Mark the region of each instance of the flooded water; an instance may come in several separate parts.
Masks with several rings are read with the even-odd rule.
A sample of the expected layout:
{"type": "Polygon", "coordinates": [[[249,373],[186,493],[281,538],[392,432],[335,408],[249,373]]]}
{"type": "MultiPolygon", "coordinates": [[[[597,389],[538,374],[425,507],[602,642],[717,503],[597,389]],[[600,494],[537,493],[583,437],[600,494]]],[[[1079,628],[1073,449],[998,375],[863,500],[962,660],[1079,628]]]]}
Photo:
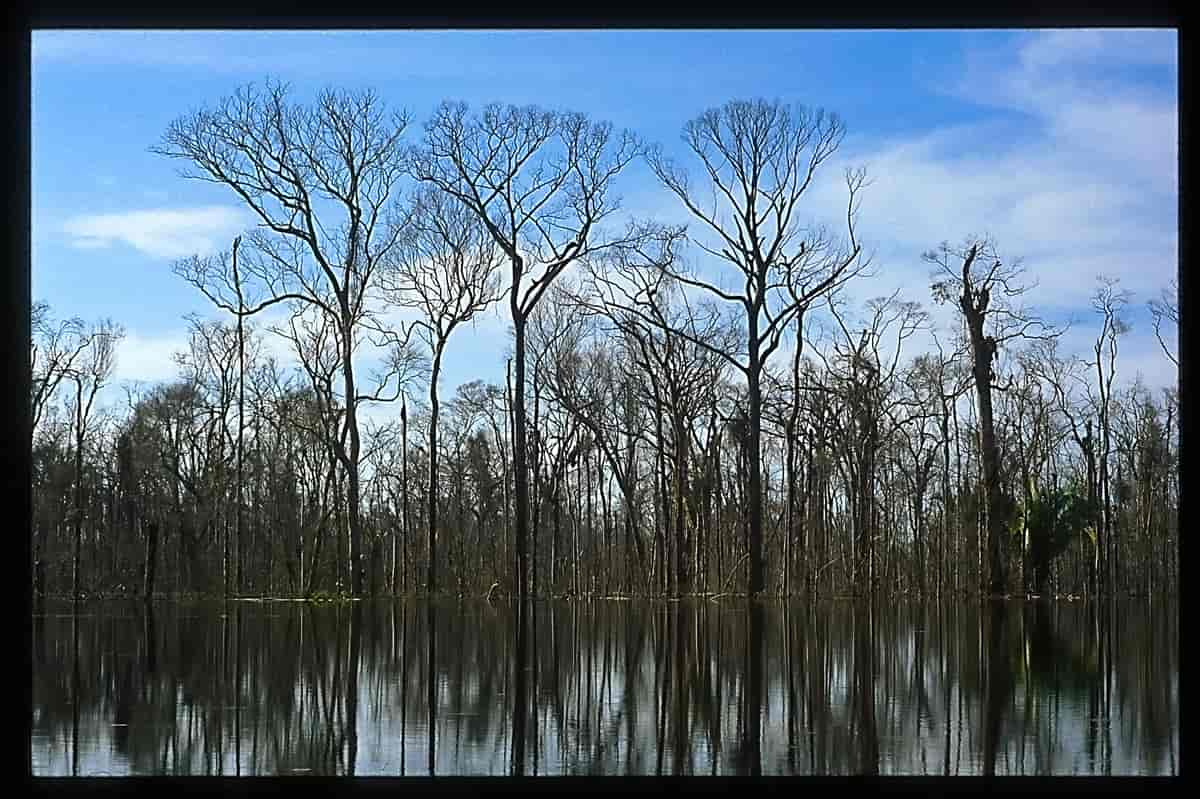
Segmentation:
{"type": "Polygon", "coordinates": [[[806,775],[1175,775],[1179,770],[1178,611],[1172,603],[1022,603],[944,606],[888,603],[747,603],[740,601],[538,603],[522,624],[511,604],[366,601],[336,606],[281,602],[183,604],[83,603],[78,610],[50,602],[34,620],[32,766],[34,776],[173,775],[806,775]]]}

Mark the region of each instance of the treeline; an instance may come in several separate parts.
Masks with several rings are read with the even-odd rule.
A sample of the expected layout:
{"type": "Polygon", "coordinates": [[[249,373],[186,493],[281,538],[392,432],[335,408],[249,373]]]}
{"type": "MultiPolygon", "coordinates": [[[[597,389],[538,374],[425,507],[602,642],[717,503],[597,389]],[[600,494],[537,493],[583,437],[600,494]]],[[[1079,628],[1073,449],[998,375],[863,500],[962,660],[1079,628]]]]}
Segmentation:
{"type": "MultiPolygon", "coordinates": [[[[984,238],[930,252],[933,301],[953,307],[958,322],[938,337],[919,303],[896,295],[853,306],[844,290],[873,274],[855,230],[864,172],[847,173],[845,234],[838,236],[800,216],[800,201],[845,131],[835,116],[766,102],[732,102],[688,122],[682,138],[701,169],[690,172],[655,148],[580,115],[511,107],[439,106],[416,143],[405,141],[406,117],[389,115],[373,93],[324,92],[310,105],[293,104],[284,86],[246,90],[173,123],[156,151],[188,162],[192,176],[230,187],[260,221],[227,252],[174,266],[224,316],[190,319],[190,339],[174,381],[126,388],[126,403],[95,409],[94,397],[111,379],[118,326],[53,321],[44,304],[33,313],[34,585],[36,592],[260,595],[448,593],[532,596],[906,593],[938,597],[961,593],[1162,594],[1177,582],[1178,394],[1116,379],[1116,358],[1132,296],[1102,279],[1092,299],[1101,332],[1084,357],[1059,352],[1058,333],[1018,303],[1029,281],[984,238]],[[454,332],[494,304],[507,305],[513,345],[504,383],[468,382],[443,399],[438,380],[454,332]],[[616,229],[616,177],[641,158],[696,221],[686,230],[641,219],[616,229]],[[286,341],[299,366],[291,368],[268,354],[268,336],[286,341]],[[365,420],[362,410],[384,402],[401,406],[382,423],[365,420]],[[707,251],[712,270],[697,272],[686,258],[707,251]],[[919,337],[937,349],[913,355],[919,337]]],[[[1156,334],[1179,321],[1173,293],[1151,302],[1156,334]]]]}

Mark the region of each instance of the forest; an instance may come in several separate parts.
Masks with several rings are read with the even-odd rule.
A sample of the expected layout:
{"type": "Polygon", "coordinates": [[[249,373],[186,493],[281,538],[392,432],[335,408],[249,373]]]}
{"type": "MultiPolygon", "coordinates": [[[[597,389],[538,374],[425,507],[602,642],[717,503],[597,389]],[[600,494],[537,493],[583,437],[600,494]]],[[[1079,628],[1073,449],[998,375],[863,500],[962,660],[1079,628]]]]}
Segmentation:
{"type": "Polygon", "coordinates": [[[1176,366],[1177,282],[1153,298],[1136,298],[1112,279],[1094,276],[1088,351],[1066,352],[1062,326],[1023,301],[1038,276],[1015,255],[1024,244],[951,230],[923,256],[931,278],[926,295],[855,300],[884,269],[859,233],[859,206],[870,185],[864,170],[846,172],[839,227],[818,224],[806,211],[813,184],[846,136],[843,120],[826,111],[760,100],[736,100],[701,113],[682,128],[683,158],[583,114],[516,106],[440,104],[419,130],[371,91],[326,90],[305,104],[269,81],[178,117],[153,148],[192,178],[225,187],[257,221],[221,253],[178,260],[169,268],[195,290],[196,306],[173,381],[115,386],[121,324],[59,317],[45,301],[32,309],[32,568],[34,596],[241,597],[447,596],[500,598],[747,596],[1167,596],[1178,590],[1179,388],[1156,392],[1116,368],[1134,308],[1146,304],[1164,357],[1176,366]],[[509,325],[511,352],[498,381],[470,380],[445,393],[440,378],[461,331],[495,308],[509,325]],[[623,172],[645,167],[691,221],[685,226],[627,217],[619,199],[623,172]]]}

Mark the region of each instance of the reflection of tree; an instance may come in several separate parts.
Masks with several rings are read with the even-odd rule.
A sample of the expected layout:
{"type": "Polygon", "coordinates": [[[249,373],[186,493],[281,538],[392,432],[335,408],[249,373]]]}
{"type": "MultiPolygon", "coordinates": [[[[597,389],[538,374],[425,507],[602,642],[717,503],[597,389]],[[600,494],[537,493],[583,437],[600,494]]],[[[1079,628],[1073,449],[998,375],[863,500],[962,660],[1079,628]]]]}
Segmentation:
{"type": "Polygon", "coordinates": [[[748,603],[747,613],[748,629],[746,642],[747,662],[746,692],[747,696],[747,719],[744,726],[745,732],[745,760],[750,775],[757,776],[761,774],[762,755],[761,750],[761,726],[763,691],[763,649],[764,645],[763,624],[763,606],[752,599],[748,603]]]}
{"type": "Polygon", "coordinates": [[[650,614],[633,603],[543,603],[537,612],[538,650],[528,636],[524,665],[515,657],[516,609],[473,603],[315,606],[290,603],[208,604],[84,603],[76,620],[68,605],[45,614],[40,666],[33,672],[35,773],[72,773],[72,733],[78,728],[80,774],[99,768],[117,774],[349,775],[427,773],[429,724],[436,730],[436,773],[508,774],[519,727],[528,740],[521,762],[528,774],[536,742],[542,774],[654,773],[661,750],[663,773],[726,773],[758,767],[766,774],[923,773],[1062,773],[1073,768],[1119,771],[1131,763],[1154,773],[1167,773],[1176,754],[1178,671],[1174,620],[1160,607],[1116,605],[1108,622],[1077,605],[1033,603],[995,619],[987,608],[863,607],[834,603],[788,608],[682,601],[650,614]],[[1106,659],[1111,659],[1109,733],[1098,727],[1094,736],[1095,764],[1088,765],[1089,699],[1101,717],[1106,659]],[[514,718],[515,690],[509,668],[529,669],[539,661],[539,691],[526,693],[514,718]],[[1100,659],[1103,623],[1114,623],[1112,655],[1100,659]],[[90,753],[113,752],[107,766],[90,753]]]}
{"type": "Polygon", "coordinates": [[[851,731],[858,743],[859,759],[856,770],[860,774],[875,775],[879,770],[879,734],[876,716],[875,683],[876,677],[874,643],[874,613],[873,602],[855,603],[854,622],[854,667],[853,700],[854,710],[851,731]]]}
{"type": "Polygon", "coordinates": [[[1084,700],[1089,689],[1099,679],[1099,665],[1094,652],[1082,651],[1073,641],[1086,645],[1090,642],[1086,638],[1069,636],[1067,630],[1059,629],[1052,617],[1051,603],[1038,601],[1026,608],[1025,619],[1028,650],[1028,681],[1038,689],[1038,694],[1064,695],[1074,700],[1084,700]]]}
{"type": "Polygon", "coordinates": [[[988,637],[987,700],[983,715],[985,728],[984,739],[983,771],[985,776],[994,776],[997,757],[999,752],[1003,719],[1012,693],[1013,679],[1008,624],[1008,604],[992,600],[988,612],[988,637]]]}

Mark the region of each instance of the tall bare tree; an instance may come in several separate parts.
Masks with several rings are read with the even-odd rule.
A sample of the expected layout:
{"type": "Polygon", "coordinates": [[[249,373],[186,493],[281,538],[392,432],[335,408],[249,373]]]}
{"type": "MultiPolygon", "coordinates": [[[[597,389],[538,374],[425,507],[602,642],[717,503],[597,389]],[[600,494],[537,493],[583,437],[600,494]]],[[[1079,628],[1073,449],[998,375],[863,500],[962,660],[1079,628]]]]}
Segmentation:
{"type": "Polygon", "coordinates": [[[115,366],[115,353],[117,344],[124,335],[123,329],[109,319],[96,324],[87,332],[80,335],[82,346],[77,347],[81,357],[66,371],[66,377],[75,387],[70,401],[73,419],[75,465],[75,506],[73,512],[74,546],[72,562],[72,595],[77,601],[80,597],[79,574],[83,516],[85,511],[83,495],[84,457],[95,398],[111,377],[115,366]]]}
{"type": "Polygon", "coordinates": [[[201,291],[216,307],[234,315],[237,321],[238,401],[238,412],[236,447],[236,487],[235,536],[237,557],[236,589],[239,594],[243,591],[244,548],[244,508],[243,485],[244,481],[246,334],[245,325],[247,317],[255,315],[273,305],[291,299],[285,294],[265,296],[260,295],[248,296],[248,288],[239,268],[238,257],[241,237],[235,237],[230,252],[202,259],[196,256],[176,262],[172,270],[201,291]]]}
{"type": "Polygon", "coordinates": [[[614,179],[636,154],[638,145],[631,133],[623,132],[614,137],[610,124],[592,122],[584,114],[551,112],[532,107],[489,105],[472,116],[464,103],[443,103],[426,124],[424,142],[412,161],[415,176],[458,199],[480,219],[510,266],[509,303],[515,338],[514,413],[515,543],[518,573],[516,583],[522,603],[528,594],[526,550],[529,526],[529,480],[527,462],[525,383],[525,335],[527,319],[554,280],[573,262],[621,241],[605,235],[599,226],[620,207],[612,189],[614,179]]]}
{"type": "Polygon", "coordinates": [[[444,351],[455,328],[470,321],[500,297],[498,268],[504,255],[476,214],[454,197],[431,186],[426,186],[416,195],[403,246],[396,249],[385,280],[389,297],[395,305],[420,311],[421,317],[414,322],[417,334],[431,352],[429,445],[428,550],[427,592],[436,593],[436,545],[439,493],[438,436],[439,402],[438,387],[444,351]]]}
{"type": "MultiPolygon", "coordinates": [[[[247,275],[261,284],[268,299],[294,301],[329,317],[337,328],[344,412],[337,456],[347,475],[352,592],[361,594],[365,569],[362,561],[359,484],[360,436],[357,411],[363,402],[397,398],[400,389],[385,397],[386,384],[364,394],[356,381],[355,352],[369,329],[398,349],[405,344],[379,325],[368,301],[380,267],[396,245],[403,225],[389,212],[403,171],[402,135],[408,122],[404,114],[388,114],[374,92],[322,91],[311,106],[291,103],[286,84],[268,82],[263,90],[248,86],[221,100],[215,108],[196,111],[171,122],[156,153],[189,161],[193,168],[183,175],[229,187],[246,205],[259,223],[247,239],[257,253],[245,266],[247,275]]],[[[213,285],[210,275],[198,271],[194,283],[213,285]]]]}
{"type": "Polygon", "coordinates": [[[846,442],[840,449],[847,474],[855,555],[852,572],[855,592],[863,590],[873,595],[879,580],[877,537],[892,534],[887,528],[880,531],[876,482],[881,450],[900,424],[895,412],[900,400],[898,393],[900,359],[906,341],[925,324],[926,315],[916,303],[898,300],[897,292],[890,296],[871,299],[865,303],[861,324],[849,323],[837,297],[830,297],[829,309],[842,335],[833,340],[832,357],[826,364],[839,405],[845,412],[832,414],[831,421],[846,442]]]}
{"type": "MultiPolygon", "coordinates": [[[[63,380],[75,370],[77,361],[83,356],[91,340],[85,333],[82,320],[75,318],[55,322],[50,316],[49,304],[38,301],[31,309],[31,347],[30,354],[31,378],[31,444],[36,445],[43,416],[47,408],[52,404],[57,391],[63,380]]],[[[33,532],[33,564],[36,592],[40,596],[44,591],[44,584],[43,535],[36,528],[33,532]]],[[[38,490],[33,494],[33,516],[37,515],[38,490]]]]}
{"type": "Polygon", "coordinates": [[[702,233],[691,240],[730,271],[735,288],[674,268],[671,276],[688,289],[698,289],[713,301],[731,304],[745,321],[745,360],[691,335],[693,341],[718,352],[745,376],[748,388],[748,427],[747,432],[750,595],[764,590],[761,425],[763,370],[792,322],[810,305],[866,266],[854,230],[858,193],[866,179],[862,170],[846,173],[849,196],[846,218],[849,242],[839,247],[821,233],[813,233],[801,222],[797,209],[819,166],[835,152],[845,132],[838,117],[772,102],[738,100],[707,111],[685,125],[682,140],[704,168],[705,188],[694,187],[687,172],[656,148],[647,155],[652,170],[700,224],[702,233]]]}
{"type": "Polygon", "coordinates": [[[1089,590],[1095,593],[1098,589],[1100,559],[1099,520],[1100,489],[1098,484],[1096,440],[1093,431],[1093,421],[1074,391],[1076,387],[1089,385],[1083,373],[1085,362],[1073,357],[1062,357],[1058,351],[1058,340],[1053,339],[1038,343],[1030,360],[1042,384],[1046,386],[1054,398],[1056,412],[1066,424],[1069,435],[1078,448],[1083,460],[1087,510],[1092,532],[1095,533],[1093,549],[1088,564],[1089,590]]]}
{"type": "Polygon", "coordinates": [[[1054,335],[1041,320],[1032,318],[1015,304],[1015,300],[1030,288],[1019,281],[1025,270],[1017,263],[1004,264],[997,256],[993,243],[988,239],[969,240],[964,248],[953,248],[944,242],[938,251],[925,252],[924,259],[935,266],[944,278],[932,284],[933,296],[938,303],[953,301],[961,312],[967,329],[972,357],[972,373],[979,413],[979,439],[987,518],[988,590],[993,595],[1003,595],[1007,586],[1008,562],[1005,531],[1012,511],[1012,499],[1004,495],[999,472],[1000,457],[993,411],[992,389],[1004,390],[995,381],[995,363],[1001,345],[1015,338],[1047,338],[1054,335]]]}
{"type": "Polygon", "coordinates": [[[1120,314],[1131,298],[1130,292],[1117,289],[1118,280],[1101,276],[1092,297],[1092,307],[1101,318],[1101,328],[1093,347],[1093,359],[1086,364],[1095,370],[1097,395],[1094,399],[1099,423],[1100,445],[1098,456],[1098,471],[1100,510],[1098,521],[1098,546],[1101,554],[1099,590],[1104,594],[1114,587],[1116,574],[1115,549],[1113,538],[1116,532],[1114,524],[1109,469],[1112,446],[1111,408],[1119,337],[1129,332],[1130,327],[1120,314]]]}

